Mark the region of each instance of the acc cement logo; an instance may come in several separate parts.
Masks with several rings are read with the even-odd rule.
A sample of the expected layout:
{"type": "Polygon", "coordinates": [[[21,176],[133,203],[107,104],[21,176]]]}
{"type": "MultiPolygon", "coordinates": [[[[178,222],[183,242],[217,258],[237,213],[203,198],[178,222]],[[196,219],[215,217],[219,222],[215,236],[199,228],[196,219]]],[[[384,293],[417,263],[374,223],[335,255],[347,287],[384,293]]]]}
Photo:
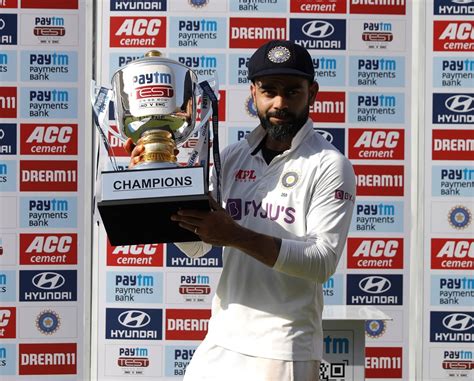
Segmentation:
{"type": "Polygon", "coordinates": [[[332,24],[326,21],[318,20],[314,20],[304,24],[302,27],[302,30],[305,35],[312,38],[323,38],[331,36],[334,32],[335,28],[332,24]]]}
{"type": "Polygon", "coordinates": [[[151,316],[146,313],[142,311],[134,310],[129,310],[131,311],[126,311],[122,313],[118,316],[118,320],[120,324],[126,327],[131,328],[139,328],[143,327],[147,325],[151,322],[151,316]]]}
{"type": "Polygon", "coordinates": [[[454,228],[459,230],[464,229],[469,226],[472,221],[472,214],[470,210],[464,206],[460,205],[456,205],[449,211],[448,218],[449,224],[454,228]]]}
{"type": "Polygon", "coordinates": [[[47,310],[40,312],[36,319],[36,326],[39,331],[43,334],[48,335],[52,335],[58,330],[61,325],[61,320],[59,316],[55,311],[50,310],[47,310]]]}
{"type": "Polygon", "coordinates": [[[469,112],[474,110],[474,96],[466,95],[455,95],[446,99],[445,104],[446,108],[454,112],[460,113],[464,113],[469,112]]]}
{"type": "Polygon", "coordinates": [[[474,327],[474,318],[464,313],[453,313],[443,318],[442,323],[444,327],[450,330],[460,332],[466,331],[474,327]]]}
{"type": "Polygon", "coordinates": [[[32,283],[37,287],[41,289],[47,290],[51,290],[56,289],[62,287],[65,283],[65,278],[60,274],[52,272],[44,272],[36,275],[32,278],[32,283]]]}
{"type": "Polygon", "coordinates": [[[362,279],[359,283],[360,289],[368,293],[374,294],[378,294],[383,293],[387,291],[391,288],[391,282],[386,278],[379,276],[371,276],[362,279]]]}

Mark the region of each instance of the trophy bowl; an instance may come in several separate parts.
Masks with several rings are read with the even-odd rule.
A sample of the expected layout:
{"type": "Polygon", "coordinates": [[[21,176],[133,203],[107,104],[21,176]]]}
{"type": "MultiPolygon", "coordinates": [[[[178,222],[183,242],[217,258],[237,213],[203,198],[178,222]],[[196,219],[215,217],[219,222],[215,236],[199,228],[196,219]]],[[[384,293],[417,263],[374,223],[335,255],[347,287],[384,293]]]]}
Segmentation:
{"type": "Polygon", "coordinates": [[[135,144],[143,144],[144,150],[140,157],[140,161],[133,169],[176,167],[176,148],[184,144],[195,128],[198,91],[198,79],[196,74],[186,66],[176,61],[162,57],[158,51],[150,51],[142,58],[132,62],[116,71],[112,78],[112,87],[115,98],[115,117],[120,134],[125,138],[131,138],[135,144]]]}

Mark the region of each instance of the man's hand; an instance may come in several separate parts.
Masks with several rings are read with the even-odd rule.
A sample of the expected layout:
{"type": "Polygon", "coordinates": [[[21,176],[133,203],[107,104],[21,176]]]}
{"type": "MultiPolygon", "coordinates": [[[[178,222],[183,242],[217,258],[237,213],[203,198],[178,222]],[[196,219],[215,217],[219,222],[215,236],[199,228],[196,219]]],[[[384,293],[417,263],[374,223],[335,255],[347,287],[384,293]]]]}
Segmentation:
{"type": "Polygon", "coordinates": [[[132,139],[128,138],[126,142],[123,145],[123,147],[127,153],[131,155],[131,158],[129,164],[129,169],[133,168],[136,165],[140,162],[141,156],[141,155],[144,151],[144,146],[142,145],[136,145],[134,144],[132,139]]]}
{"type": "Polygon", "coordinates": [[[274,265],[278,257],[281,245],[281,239],[252,231],[237,224],[228,212],[221,207],[211,196],[208,197],[212,211],[192,210],[181,210],[171,217],[172,221],[177,221],[181,227],[193,232],[199,236],[202,241],[215,246],[229,246],[234,247],[251,256],[261,262],[271,267],[274,265]]]}
{"type": "Polygon", "coordinates": [[[178,222],[181,227],[193,232],[199,236],[201,240],[214,246],[232,246],[238,233],[241,228],[223,208],[209,195],[209,202],[211,207],[211,211],[195,210],[190,209],[184,210],[179,210],[176,214],[171,216],[171,219],[178,222]]]}

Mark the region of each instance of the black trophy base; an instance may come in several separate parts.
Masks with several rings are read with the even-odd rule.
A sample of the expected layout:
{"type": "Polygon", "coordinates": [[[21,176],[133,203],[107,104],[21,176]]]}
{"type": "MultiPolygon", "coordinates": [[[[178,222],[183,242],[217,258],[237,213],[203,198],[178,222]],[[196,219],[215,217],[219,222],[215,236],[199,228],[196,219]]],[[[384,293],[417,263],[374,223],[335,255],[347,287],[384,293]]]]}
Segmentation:
{"type": "Polygon", "coordinates": [[[194,233],[180,227],[177,222],[171,221],[170,217],[180,209],[189,209],[210,210],[208,195],[194,195],[192,196],[182,196],[157,198],[104,201],[98,202],[98,209],[100,214],[111,245],[116,246],[196,241],[201,240],[194,233]]]}

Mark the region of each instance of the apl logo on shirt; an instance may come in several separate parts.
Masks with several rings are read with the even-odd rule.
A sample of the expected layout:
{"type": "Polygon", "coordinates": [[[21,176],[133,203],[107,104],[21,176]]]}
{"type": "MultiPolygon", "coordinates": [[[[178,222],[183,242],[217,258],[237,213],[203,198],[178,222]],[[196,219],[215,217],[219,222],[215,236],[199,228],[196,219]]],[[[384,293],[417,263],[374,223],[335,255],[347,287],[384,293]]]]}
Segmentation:
{"type": "Polygon", "coordinates": [[[454,93],[449,94],[443,93],[433,93],[433,103],[432,122],[435,124],[474,124],[474,93],[454,93]]]}
{"type": "Polygon", "coordinates": [[[21,154],[30,155],[77,155],[78,151],[78,128],[77,124],[41,124],[36,123],[32,124],[20,124],[20,150],[21,154]]]}
{"type": "Polygon", "coordinates": [[[350,14],[383,14],[402,15],[406,15],[406,4],[405,0],[350,0],[350,14]]]}
{"type": "Polygon", "coordinates": [[[30,270],[22,270],[20,273],[20,293],[19,300],[22,302],[39,302],[56,301],[60,302],[67,301],[77,301],[77,270],[46,270],[42,271],[30,270]]]}
{"type": "Polygon", "coordinates": [[[474,8],[472,0],[434,0],[434,15],[444,15],[463,16],[474,15],[474,8]]]}
{"type": "MultiPolygon", "coordinates": [[[[17,87],[0,87],[0,118],[17,118],[17,87]]],[[[1,140],[1,134],[0,137],[1,140]]]]}
{"type": "Polygon", "coordinates": [[[472,52],[474,45],[474,21],[441,21],[434,21],[433,44],[433,51],[461,51],[472,52]]]}
{"type": "Polygon", "coordinates": [[[295,13],[329,13],[327,14],[336,13],[346,13],[346,0],[290,0],[290,12],[295,13]]]}
{"type": "Polygon", "coordinates": [[[291,40],[307,49],[344,50],[346,49],[346,20],[328,19],[290,19],[290,40],[291,40]]]}
{"type": "Polygon", "coordinates": [[[166,17],[110,17],[110,47],[147,47],[154,48],[166,46],[166,17]]]}
{"type": "Polygon", "coordinates": [[[16,338],[16,307],[5,307],[1,306],[0,309],[0,339],[9,339],[16,338]]]}
{"type": "Polygon", "coordinates": [[[0,45],[17,45],[17,34],[18,36],[17,27],[17,14],[0,14],[0,45]]]}
{"type": "Polygon", "coordinates": [[[166,340],[203,340],[207,333],[209,320],[211,316],[211,310],[193,309],[166,309],[166,340]]]}
{"type": "Polygon", "coordinates": [[[110,11],[114,11],[131,12],[129,11],[138,12],[163,11],[167,11],[167,5],[166,0],[115,0],[111,0],[110,5],[110,11]]]}
{"type": "Polygon", "coordinates": [[[367,379],[374,378],[383,379],[402,378],[403,364],[403,349],[400,347],[366,347],[365,352],[365,376],[367,379]]]}
{"type": "Polygon", "coordinates": [[[46,375],[69,374],[77,374],[77,343],[49,343],[27,344],[19,344],[19,375],[46,375]]]}
{"type": "Polygon", "coordinates": [[[50,265],[73,265],[77,264],[77,250],[78,242],[76,233],[62,234],[41,234],[37,233],[31,234],[22,233],[20,236],[20,265],[35,265],[39,266],[50,265]]]}
{"type": "Polygon", "coordinates": [[[347,253],[348,257],[347,262],[347,267],[351,269],[403,269],[404,258],[404,253],[403,238],[348,238],[347,245],[347,253]]]}
{"type": "Polygon", "coordinates": [[[446,312],[430,311],[430,342],[466,343],[472,343],[474,339],[474,313],[467,311],[446,312]]]}
{"type": "Polygon", "coordinates": [[[77,165],[77,161],[34,161],[22,160],[20,163],[20,191],[27,192],[57,191],[62,192],[76,192],[78,182],[77,165]]]}
{"type": "Polygon", "coordinates": [[[347,275],[347,297],[346,301],[348,305],[403,305],[403,275],[366,275],[347,275]]]}
{"type": "Polygon", "coordinates": [[[357,194],[361,196],[404,196],[404,166],[372,165],[354,165],[354,170],[356,175],[357,189],[357,194]]]}
{"type": "Polygon", "coordinates": [[[162,340],[163,335],[162,334],[162,309],[134,309],[106,308],[106,339],[125,340],[162,340]]]}
{"type": "Polygon", "coordinates": [[[229,21],[229,48],[257,48],[271,40],[287,40],[286,18],[241,18],[231,17],[229,21]]]}
{"type": "Polygon", "coordinates": [[[349,158],[352,159],[379,160],[404,160],[404,129],[359,129],[349,128],[349,158]]]}
{"type": "Polygon", "coordinates": [[[432,160],[458,160],[467,161],[474,160],[474,130],[463,130],[461,135],[458,130],[432,130],[432,160]]]}
{"type": "Polygon", "coordinates": [[[459,239],[437,238],[431,238],[431,269],[436,269],[457,270],[461,271],[472,270],[474,269],[474,239],[459,239]]]}

